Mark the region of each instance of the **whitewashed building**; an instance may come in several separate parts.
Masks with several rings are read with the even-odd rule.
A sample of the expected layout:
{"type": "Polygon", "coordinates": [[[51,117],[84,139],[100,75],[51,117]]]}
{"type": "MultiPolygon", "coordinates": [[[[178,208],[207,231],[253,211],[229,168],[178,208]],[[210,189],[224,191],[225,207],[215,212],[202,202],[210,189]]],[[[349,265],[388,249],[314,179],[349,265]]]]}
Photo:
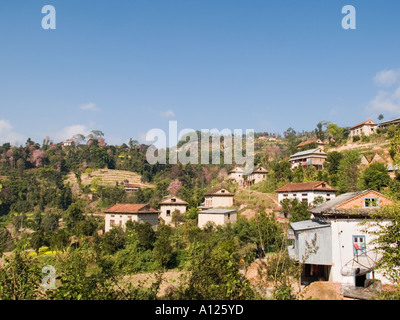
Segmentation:
{"type": "Polygon", "coordinates": [[[135,221],[139,223],[150,223],[153,228],[156,229],[158,222],[158,217],[159,211],[153,208],[148,204],[117,204],[104,211],[105,215],[105,232],[107,232],[113,228],[114,226],[118,226],[124,229],[128,221],[135,221]]]}
{"type": "MultiPolygon", "coordinates": [[[[288,248],[291,257],[304,264],[302,279],[306,284],[318,280],[328,281],[339,284],[342,288],[355,286],[363,287],[366,279],[374,278],[381,280],[384,284],[389,282],[376,267],[381,255],[372,243],[374,236],[359,223],[371,218],[371,213],[383,206],[393,204],[390,199],[378,192],[371,190],[362,191],[343,194],[310,210],[312,214],[312,220],[290,223],[292,230],[289,238],[293,239],[293,245],[288,248]]],[[[388,219],[382,223],[388,223],[388,219]]]]}
{"type": "Polygon", "coordinates": [[[235,223],[237,220],[237,211],[233,209],[207,209],[209,210],[205,210],[199,211],[198,216],[198,227],[201,228],[205,227],[209,222],[213,223],[216,225],[225,225],[229,223],[235,223]]]}
{"type": "Polygon", "coordinates": [[[294,183],[290,183],[276,190],[278,194],[278,201],[279,205],[284,199],[297,199],[301,202],[306,202],[311,205],[318,197],[322,197],[323,201],[328,201],[334,199],[336,195],[337,190],[325,182],[323,181],[318,181],[316,182],[294,183]]]}
{"type": "Polygon", "coordinates": [[[228,190],[221,188],[223,189],[215,189],[210,191],[205,194],[205,201],[204,203],[205,207],[210,208],[228,208],[233,206],[233,202],[234,194],[229,192],[228,190]]]}
{"type": "Polygon", "coordinates": [[[172,220],[172,215],[174,211],[178,211],[182,214],[186,212],[187,210],[188,203],[185,201],[175,196],[168,196],[159,203],[160,209],[160,217],[164,220],[166,224],[171,224],[172,220]]]}

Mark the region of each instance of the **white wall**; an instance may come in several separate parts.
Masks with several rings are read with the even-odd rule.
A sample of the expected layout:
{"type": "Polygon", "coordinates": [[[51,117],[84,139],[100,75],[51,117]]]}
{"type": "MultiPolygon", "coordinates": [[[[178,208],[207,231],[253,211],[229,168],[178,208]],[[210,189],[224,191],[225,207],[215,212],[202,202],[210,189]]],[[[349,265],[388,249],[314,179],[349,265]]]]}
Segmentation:
{"type": "Polygon", "coordinates": [[[220,214],[222,213],[217,214],[203,213],[202,215],[201,210],[198,214],[198,226],[199,228],[203,228],[209,221],[213,222],[217,225],[223,225],[229,223],[233,223],[237,221],[237,214],[236,212],[230,213],[230,219],[228,219],[228,214],[220,214]]]}
{"type": "Polygon", "coordinates": [[[334,191],[330,192],[322,191],[301,191],[297,192],[291,192],[283,193],[279,192],[278,195],[278,203],[279,203],[284,199],[286,198],[291,199],[297,198],[301,203],[302,199],[307,199],[308,203],[309,204],[313,203],[315,199],[319,196],[321,196],[326,200],[335,198],[335,193],[334,191]],[[289,195],[286,197],[284,197],[284,193],[285,194],[289,195]],[[304,197],[303,194],[307,194],[304,197]]]}
{"type": "Polygon", "coordinates": [[[161,210],[160,216],[165,222],[166,224],[170,224],[172,219],[172,213],[176,210],[180,211],[182,213],[186,212],[186,205],[167,204],[165,204],[160,205],[160,212],[161,210]],[[168,217],[167,214],[168,209],[170,211],[170,215],[168,217]]]}
{"type": "MultiPolygon", "coordinates": [[[[355,286],[355,276],[341,276],[341,270],[343,266],[354,258],[353,249],[353,236],[360,235],[366,235],[367,250],[372,250],[375,246],[370,243],[373,239],[373,235],[367,233],[362,231],[366,226],[360,226],[359,223],[364,220],[358,219],[339,219],[335,220],[331,220],[332,236],[332,266],[329,281],[338,283],[342,283],[342,285],[346,285],[355,286]]],[[[390,283],[388,279],[384,278],[380,272],[375,272],[375,278],[381,280],[383,284],[390,283]]],[[[367,274],[367,278],[372,278],[372,273],[367,274]]]]}
{"type": "Polygon", "coordinates": [[[134,214],[108,214],[108,212],[105,216],[105,232],[107,232],[112,229],[111,222],[111,220],[114,220],[115,224],[115,226],[119,226],[125,229],[125,226],[128,220],[139,222],[149,222],[153,227],[154,229],[158,224],[158,214],[156,213],[134,214]]]}

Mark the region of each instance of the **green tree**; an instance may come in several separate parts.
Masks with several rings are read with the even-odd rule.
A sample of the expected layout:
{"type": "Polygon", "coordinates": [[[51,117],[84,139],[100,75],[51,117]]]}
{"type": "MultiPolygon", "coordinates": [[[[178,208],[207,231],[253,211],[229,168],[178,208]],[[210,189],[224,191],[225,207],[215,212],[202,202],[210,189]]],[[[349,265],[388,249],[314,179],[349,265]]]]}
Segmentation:
{"type": "Polygon", "coordinates": [[[289,222],[296,222],[300,221],[309,220],[311,216],[311,213],[309,212],[308,203],[304,201],[300,201],[296,198],[292,199],[286,199],[282,200],[281,204],[282,208],[282,212],[283,212],[289,216],[290,216],[289,220],[291,221],[289,222]]]}
{"type": "Polygon", "coordinates": [[[36,260],[32,258],[28,257],[27,253],[16,249],[10,257],[3,257],[4,261],[0,267],[0,300],[34,300],[40,297],[39,287],[40,281],[43,277],[43,276],[36,260]]]}
{"type": "Polygon", "coordinates": [[[71,229],[75,227],[79,221],[81,221],[85,219],[84,214],[83,216],[84,210],[84,202],[80,201],[79,201],[72,203],[69,207],[65,212],[64,217],[63,219],[68,229],[71,229]]]}
{"type": "Polygon", "coordinates": [[[376,162],[369,165],[364,171],[361,176],[361,179],[365,188],[372,189],[377,191],[381,191],[385,187],[389,186],[391,180],[389,175],[386,169],[386,166],[382,163],[376,162]]]}
{"type": "Polygon", "coordinates": [[[111,230],[105,233],[102,239],[102,247],[105,252],[109,254],[113,254],[119,250],[123,248],[124,248],[126,240],[126,235],[122,228],[120,227],[113,227],[111,230]]]}
{"type": "Polygon", "coordinates": [[[359,171],[359,166],[361,162],[361,158],[359,152],[355,150],[351,150],[346,152],[338,167],[338,187],[340,193],[353,192],[358,190],[357,185],[360,174],[359,171]]]}
{"type": "Polygon", "coordinates": [[[172,257],[173,250],[171,242],[172,228],[167,225],[160,225],[158,228],[155,242],[153,252],[155,261],[162,267],[165,268],[167,267],[172,257]]]}

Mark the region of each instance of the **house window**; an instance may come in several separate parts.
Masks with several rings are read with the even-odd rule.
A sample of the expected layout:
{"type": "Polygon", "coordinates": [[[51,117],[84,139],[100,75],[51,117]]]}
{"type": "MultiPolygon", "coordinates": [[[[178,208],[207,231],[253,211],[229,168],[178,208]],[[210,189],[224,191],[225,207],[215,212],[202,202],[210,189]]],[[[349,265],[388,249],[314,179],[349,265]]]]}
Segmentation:
{"type": "Polygon", "coordinates": [[[228,213],[228,220],[230,220],[230,213],[228,213]]]}
{"type": "Polygon", "coordinates": [[[293,194],[293,197],[296,197],[297,195],[298,194],[293,194]]]}
{"type": "Polygon", "coordinates": [[[308,193],[303,193],[302,195],[303,197],[308,195],[306,194],[308,193]]]}
{"type": "Polygon", "coordinates": [[[110,225],[111,227],[115,226],[115,220],[110,220],[110,225]]]}
{"type": "Polygon", "coordinates": [[[353,236],[353,252],[354,256],[357,256],[362,254],[366,254],[366,236],[364,235],[355,235],[357,236],[353,236]]]}
{"type": "Polygon", "coordinates": [[[303,197],[302,202],[307,202],[308,204],[308,199],[304,199],[303,197]]]}
{"type": "Polygon", "coordinates": [[[379,207],[379,198],[364,198],[364,207],[367,208],[379,207]]]}
{"type": "Polygon", "coordinates": [[[171,214],[170,210],[167,210],[166,213],[167,216],[170,216],[171,214]]]}
{"type": "Polygon", "coordinates": [[[283,194],[283,197],[287,197],[289,195],[287,194],[283,194]]]}
{"type": "Polygon", "coordinates": [[[176,202],[176,200],[177,199],[173,198],[172,197],[171,202],[176,202]]]}

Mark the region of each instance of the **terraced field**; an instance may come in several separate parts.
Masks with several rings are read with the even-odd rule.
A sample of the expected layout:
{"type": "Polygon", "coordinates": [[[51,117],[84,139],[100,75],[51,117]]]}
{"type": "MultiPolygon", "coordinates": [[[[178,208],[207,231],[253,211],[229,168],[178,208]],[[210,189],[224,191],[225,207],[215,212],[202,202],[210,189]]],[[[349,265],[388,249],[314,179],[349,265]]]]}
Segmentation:
{"type": "MultiPolygon", "coordinates": [[[[94,170],[89,173],[84,173],[81,175],[82,185],[90,185],[94,179],[96,183],[100,185],[111,186],[115,186],[118,181],[118,185],[131,184],[138,184],[144,187],[152,188],[154,186],[150,184],[146,184],[141,182],[141,176],[134,172],[120,170],[102,169],[94,170]]],[[[72,184],[76,184],[77,180],[73,172],[68,175],[68,176],[66,181],[72,184]]]]}

